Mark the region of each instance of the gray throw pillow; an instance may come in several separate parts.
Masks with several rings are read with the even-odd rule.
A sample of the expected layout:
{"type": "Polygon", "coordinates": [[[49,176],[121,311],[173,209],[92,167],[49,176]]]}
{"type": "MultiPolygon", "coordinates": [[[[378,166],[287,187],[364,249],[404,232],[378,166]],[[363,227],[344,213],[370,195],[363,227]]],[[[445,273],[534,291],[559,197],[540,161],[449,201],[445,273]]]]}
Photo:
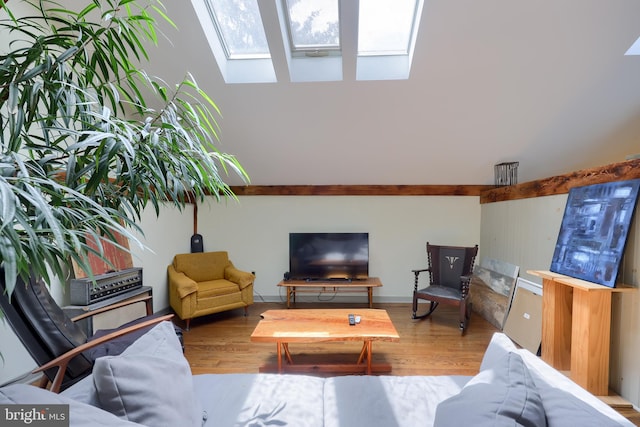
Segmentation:
{"type": "Polygon", "coordinates": [[[442,402],[437,405],[434,426],[459,426],[463,425],[484,426],[510,426],[543,427],[547,425],[546,418],[540,395],[526,366],[520,356],[514,353],[508,353],[490,368],[481,372],[467,383],[460,393],[442,402]]]}
{"type": "Polygon", "coordinates": [[[94,382],[101,407],[123,419],[153,427],[170,426],[203,426],[203,415],[200,402],[195,394],[190,366],[183,355],[179,341],[172,328],[158,326],[148,335],[143,336],[121,355],[98,358],[95,363],[93,373],[94,382]]]}

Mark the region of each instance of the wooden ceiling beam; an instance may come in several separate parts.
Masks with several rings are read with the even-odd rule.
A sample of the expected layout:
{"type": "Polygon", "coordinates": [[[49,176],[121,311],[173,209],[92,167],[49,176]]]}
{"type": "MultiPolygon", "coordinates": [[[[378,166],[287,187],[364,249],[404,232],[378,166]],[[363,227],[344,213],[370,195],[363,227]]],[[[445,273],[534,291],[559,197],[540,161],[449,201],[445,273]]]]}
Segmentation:
{"type": "Polygon", "coordinates": [[[453,196],[479,196],[482,192],[495,187],[490,185],[260,185],[250,186],[231,186],[231,190],[238,196],[453,196]]]}
{"type": "Polygon", "coordinates": [[[581,170],[561,175],[515,185],[495,188],[483,192],[480,197],[480,204],[537,197],[568,193],[571,188],[602,183],[627,180],[640,178],[640,158],[588,169],[581,170]]]}

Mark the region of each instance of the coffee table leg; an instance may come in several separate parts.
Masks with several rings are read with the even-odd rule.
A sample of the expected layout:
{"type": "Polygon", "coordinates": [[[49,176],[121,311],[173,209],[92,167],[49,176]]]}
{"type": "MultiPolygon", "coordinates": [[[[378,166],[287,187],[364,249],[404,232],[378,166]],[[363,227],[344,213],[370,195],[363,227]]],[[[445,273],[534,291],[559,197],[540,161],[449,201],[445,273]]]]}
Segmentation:
{"type": "Polygon", "coordinates": [[[277,342],[277,357],[278,373],[282,373],[282,354],[281,347],[282,343],[278,341],[277,342]]]}
{"type": "Polygon", "coordinates": [[[366,357],[367,363],[366,374],[371,376],[372,372],[372,341],[367,339],[364,343],[357,362],[357,365],[360,365],[366,357]]]}
{"type": "Polygon", "coordinates": [[[372,287],[368,287],[368,292],[369,308],[373,308],[372,299],[372,287]]]}
{"type": "Polygon", "coordinates": [[[283,357],[282,350],[284,350],[284,356],[289,364],[293,364],[292,358],[290,352],[288,348],[288,343],[278,341],[277,344],[277,353],[278,369],[278,373],[282,373],[283,372],[283,368],[282,363],[283,357]]]}
{"type": "Polygon", "coordinates": [[[288,343],[282,343],[282,346],[285,352],[285,356],[287,360],[288,364],[293,364],[293,361],[290,352],[289,353],[288,343]]]}
{"type": "Polygon", "coordinates": [[[367,350],[367,342],[365,341],[364,343],[357,362],[357,365],[360,365],[363,361],[366,356],[367,350]]]}

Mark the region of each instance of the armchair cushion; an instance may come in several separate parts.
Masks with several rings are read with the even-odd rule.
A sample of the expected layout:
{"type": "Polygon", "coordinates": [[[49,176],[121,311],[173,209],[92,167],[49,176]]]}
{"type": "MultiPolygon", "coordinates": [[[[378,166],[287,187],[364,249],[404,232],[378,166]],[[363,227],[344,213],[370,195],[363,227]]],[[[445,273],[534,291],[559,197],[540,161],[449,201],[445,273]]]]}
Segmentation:
{"type": "Polygon", "coordinates": [[[205,298],[215,296],[225,295],[230,293],[237,292],[238,288],[236,284],[224,279],[220,279],[216,280],[211,280],[198,283],[198,298],[205,298]]]}

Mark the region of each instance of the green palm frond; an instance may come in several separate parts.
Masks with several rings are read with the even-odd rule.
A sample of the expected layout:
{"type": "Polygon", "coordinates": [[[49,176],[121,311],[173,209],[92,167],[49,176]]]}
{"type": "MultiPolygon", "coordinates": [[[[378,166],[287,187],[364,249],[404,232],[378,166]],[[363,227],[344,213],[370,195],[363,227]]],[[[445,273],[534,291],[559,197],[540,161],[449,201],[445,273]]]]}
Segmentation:
{"type": "Polygon", "coordinates": [[[46,0],[21,1],[31,6],[32,14],[17,16],[10,11],[14,1],[7,5],[0,1],[4,18],[0,20],[0,29],[9,34],[11,40],[0,52],[0,262],[9,288],[18,274],[27,277],[31,270],[48,279],[48,266],[54,274],[62,274],[62,266],[72,259],[89,272],[87,254],[101,255],[101,242],[112,241],[118,233],[133,240],[140,231],[136,225],[144,208],[150,203],[158,214],[162,203],[169,202],[181,209],[194,196],[200,201],[206,196],[235,197],[223,178],[231,172],[247,182],[248,176],[236,158],[217,149],[219,109],[190,74],[173,87],[151,76],[136,64],[148,59],[147,49],[157,43],[157,19],[174,25],[157,0],[87,0],[87,5],[78,11],[68,9],[62,3],[46,0]]]}

